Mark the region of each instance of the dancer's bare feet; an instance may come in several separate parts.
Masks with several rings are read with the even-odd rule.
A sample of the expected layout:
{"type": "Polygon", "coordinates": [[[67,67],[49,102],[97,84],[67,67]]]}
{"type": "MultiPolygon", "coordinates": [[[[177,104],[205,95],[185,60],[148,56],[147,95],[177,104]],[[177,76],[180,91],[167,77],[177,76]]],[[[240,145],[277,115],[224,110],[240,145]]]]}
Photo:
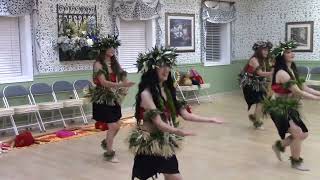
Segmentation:
{"type": "Polygon", "coordinates": [[[272,148],[272,149],[274,152],[276,156],[279,161],[282,161],[281,155],[281,151],[275,146],[277,145],[273,145],[272,148]]]}
{"type": "Polygon", "coordinates": [[[112,152],[106,152],[103,154],[106,161],[108,161],[112,163],[119,163],[120,162],[115,153],[115,151],[110,151],[112,152]]]}
{"type": "Polygon", "coordinates": [[[290,158],[291,162],[291,166],[294,170],[295,169],[302,171],[310,171],[310,169],[305,167],[303,163],[303,159],[302,158],[296,159],[295,159],[291,157],[290,158]]]}

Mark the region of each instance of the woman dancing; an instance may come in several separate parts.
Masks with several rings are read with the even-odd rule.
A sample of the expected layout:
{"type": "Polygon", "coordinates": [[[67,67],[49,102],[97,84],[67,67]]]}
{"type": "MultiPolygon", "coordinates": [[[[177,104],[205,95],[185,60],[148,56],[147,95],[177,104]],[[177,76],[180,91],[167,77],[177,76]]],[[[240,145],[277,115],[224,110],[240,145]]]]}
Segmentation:
{"type": "Polygon", "coordinates": [[[120,127],[119,121],[122,115],[121,112],[121,107],[120,105],[123,99],[126,94],[128,88],[134,85],[134,83],[127,80],[126,77],[127,74],[120,66],[115,55],[115,50],[120,44],[116,36],[110,36],[103,38],[93,46],[99,50],[99,54],[93,66],[93,80],[96,86],[90,92],[93,104],[93,118],[94,120],[107,123],[109,129],[106,134],[106,138],[101,143],[102,148],[106,150],[104,156],[108,161],[113,162],[119,162],[117,158],[113,149],[113,145],[114,139],[118,132],[120,127]]]}
{"type": "Polygon", "coordinates": [[[175,153],[180,147],[182,137],[189,136],[194,134],[186,130],[178,129],[179,123],[176,117],[179,115],[185,120],[197,122],[220,123],[223,122],[215,118],[208,118],[192,114],[186,110],[186,104],[177,101],[175,94],[174,82],[171,73],[171,69],[175,64],[177,55],[173,49],[167,49],[155,47],[152,51],[145,54],[140,54],[137,61],[138,67],[138,71],[142,73],[141,81],[139,84],[139,89],[136,98],[136,107],[135,116],[137,120],[137,127],[132,132],[129,137],[129,148],[135,155],[133,170],[132,175],[132,179],[137,178],[141,180],[145,180],[156,177],[158,173],[163,173],[166,180],[183,180],[179,172],[178,163],[175,153]]]}
{"type": "Polygon", "coordinates": [[[253,56],[250,59],[243,71],[240,75],[240,87],[242,88],[244,96],[248,106],[248,112],[251,108],[251,106],[255,104],[255,110],[253,114],[249,114],[249,120],[252,121],[253,125],[256,129],[262,129],[263,122],[261,121],[262,113],[262,107],[261,103],[263,99],[267,94],[268,85],[267,80],[268,77],[271,77],[272,73],[266,70],[271,70],[269,60],[269,52],[272,48],[272,44],[270,42],[258,41],[253,45],[252,49],[255,51],[253,56]]]}
{"type": "Polygon", "coordinates": [[[300,105],[300,98],[306,98],[316,100],[320,100],[320,92],[310,88],[303,84],[303,81],[299,79],[299,75],[294,62],[294,54],[291,50],[296,47],[296,43],[292,42],[279,43],[281,44],[273,51],[276,57],[276,61],[274,66],[274,70],[272,84],[272,89],[274,92],[274,98],[264,99],[263,108],[264,113],[269,113],[278,131],[281,140],[276,141],[272,147],[278,159],[281,161],[281,152],[284,152],[286,146],[290,146],[291,151],[291,155],[290,159],[292,168],[303,171],[308,171],[309,169],[303,166],[303,160],[300,155],[302,142],[308,137],[308,130],[301,117],[298,109],[300,105]],[[287,133],[291,134],[286,137],[287,133]]]}

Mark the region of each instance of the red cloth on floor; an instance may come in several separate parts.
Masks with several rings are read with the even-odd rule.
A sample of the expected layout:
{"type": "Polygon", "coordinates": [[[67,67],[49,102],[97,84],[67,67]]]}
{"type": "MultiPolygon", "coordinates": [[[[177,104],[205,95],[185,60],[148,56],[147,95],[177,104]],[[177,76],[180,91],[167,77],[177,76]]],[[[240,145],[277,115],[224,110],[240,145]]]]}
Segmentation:
{"type": "Polygon", "coordinates": [[[35,140],[31,133],[32,132],[26,131],[16,136],[15,141],[15,147],[22,147],[29,146],[35,143],[35,140]]]}

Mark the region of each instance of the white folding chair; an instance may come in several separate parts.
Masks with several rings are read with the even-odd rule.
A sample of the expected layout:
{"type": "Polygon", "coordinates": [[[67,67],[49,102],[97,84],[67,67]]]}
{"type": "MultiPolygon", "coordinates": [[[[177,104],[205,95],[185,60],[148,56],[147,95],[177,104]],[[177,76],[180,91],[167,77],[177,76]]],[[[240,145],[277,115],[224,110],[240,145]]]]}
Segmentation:
{"type": "MultiPolygon", "coordinates": [[[[91,103],[87,101],[87,98],[83,98],[83,96],[80,96],[84,93],[83,92],[86,88],[90,88],[92,85],[92,83],[88,80],[76,80],[76,82],[75,80],[73,84],[74,90],[74,94],[76,98],[77,99],[78,99],[82,100],[84,104],[86,104],[91,103]]],[[[80,111],[83,111],[85,115],[86,121],[88,122],[87,116],[83,108],[83,105],[82,105],[79,107],[83,110],[80,111]]]]}
{"type": "Polygon", "coordinates": [[[84,124],[88,124],[85,113],[84,114],[83,108],[81,108],[83,104],[83,100],[75,98],[73,85],[69,82],[65,81],[57,81],[52,85],[53,95],[53,96],[56,102],[62,102],[65,109],[66,108],[74,108],[78,107],[80,111],[81,116],[73,117],[69,118],[65,118],[65,120],[70,119],[82,118],[84,123],[84,124]],[[60,98],[58,98],[57,94],[65,94],[65,93],[70,96],[72,96],[72,99],[60,98]]]}
{"type": "MultiPolygon", "coordinates": [[[[13,129],[15,134],[16,135],[20,134],[19,133],[16,126],[13,116],[14,114],[14,110],[13,108],[9,108],[3,107],[4,108],[0,108],[0,118],[3,118],[3,122],[6,122],[6,117],[9,117],[11,122],[11,127],[9,127],[7,128],[4,124],[4,126],[0,131],[4,131],[13,129]]],[[[0,97],[2,100],[4,104],[2,105],[5,105],[3,93],[4,92],[0,91],[0,97]]]]}
{"type": "Polygon", "coordinates": [[[197,95],[197,90],[198,92],[199,88],[197,85],[185,86],[180,86],[178,82],[179,81],[178,77],[179,71],[172,71],[172,75],[175,81],[177,86],[176,88],[179,93],[184,101],[191,101],[196,100],[199,105],[200,103],[199,99],[197,95]],[[189,97],[192,96],[194,97],[189,97]]]}
{"type": "Polygon", "coordinates": [[[15,86],[6,86],[3,90],[3,97],[4,103],[6,108],[10,108],[14,109],[14,115],[29,114],[34,115],[36,119],[36,123],[29,122],[29,124],[16,126],[17,128],[28,127],[38,125],[39,128],[41,132],[44,130],[42,121],[41,116],[38,110],[38,106],[32,103],[29,93],[23,86],[17,85],[15,86]],[[19,101],[15,101],[15,102],[19,102],[19,105],[12,105],[13,103],[10,106],[10,101],[8,101],[14,98],[19,98],[19,101]]]}
{"type": "MultiPolygon", "coordinates": [[[[63,107],[63,103],[61,102],[56,102],[53,96],[53,92],[51,87],[48,84],[44,83],[34,83],[36,84],[32,84],[29,89],[30,91],[31,98],[34,104],[38,106],[40,112],[44,111],[45,112],[51,111],[52,112],[52,116],[51,120],[44,121],[44,120],[42,117],[43,125],[46,124],[56,122],[62,122],[64,127],[66,127],[66,124],[62,115],[61,110],[63,107]],[[59,119],[55,119],[54,116],[54,111],[58,111],[60,116],[60,118],[59,119]],[[45,101],[43,100],[40,102],[41,97],[43,99],[47,98],[48,100],[45,101]]],[[[44,125],[43,127],[44,131],[46,129],[44,125]]]]}
{"type": "Polygon", "coordinates": [[[310,71],[309,76],[307,80],[306,84],[311,87],[319,90],[320,86],[320,67],[314,67],[316,68],[312,68],[310,71]]]}
{"type": "Polygon", "coordinates": [[[310,78],[310,71],[309,67],[305,66],[299,66],[298,65],[297,70],[300,76],[301,75],[305,77],[305,80],[309,80],[310,78]]]}
{"type": "MultiPolygon", "coordinates": [[[[199,88],[199,92],[204,91],[209,101],[212,102],[212,98],[209,94],[208,89],[212,88],[211,87],[211,84],[209,83],[203,83],[205,84],[200,84],[199,88]]],[[[189,73],[191,73],[190,70],[191,72],[191,67],[189,70],[189,73]]],[[[204,74],[203,72],[202,74],[204,74]]]]}

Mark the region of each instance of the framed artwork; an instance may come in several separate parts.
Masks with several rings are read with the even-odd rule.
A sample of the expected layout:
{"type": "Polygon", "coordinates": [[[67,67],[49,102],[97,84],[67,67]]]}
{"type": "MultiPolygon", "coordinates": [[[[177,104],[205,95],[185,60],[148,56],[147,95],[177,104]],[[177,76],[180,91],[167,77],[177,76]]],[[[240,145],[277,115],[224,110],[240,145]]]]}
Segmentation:
{"type": "Polygon", "coordinates": [[[312,21],[307,21],[305,22],[290,22],[286,23],[286,40],[288,41],[293,40],[299,44],[295,50],[295,51],[300,52],[313,52],[313,38],[314,26],[314,22],[312,21]]]}
{"type": "Polygon", "coordinates": [[[176,14],[166,13],[166,20],[165,24],[166,32],[166,47],[173,47],[177,49],[177,52],[194,52],[195,50],[195,15],[193,14],[176,14]]]}

